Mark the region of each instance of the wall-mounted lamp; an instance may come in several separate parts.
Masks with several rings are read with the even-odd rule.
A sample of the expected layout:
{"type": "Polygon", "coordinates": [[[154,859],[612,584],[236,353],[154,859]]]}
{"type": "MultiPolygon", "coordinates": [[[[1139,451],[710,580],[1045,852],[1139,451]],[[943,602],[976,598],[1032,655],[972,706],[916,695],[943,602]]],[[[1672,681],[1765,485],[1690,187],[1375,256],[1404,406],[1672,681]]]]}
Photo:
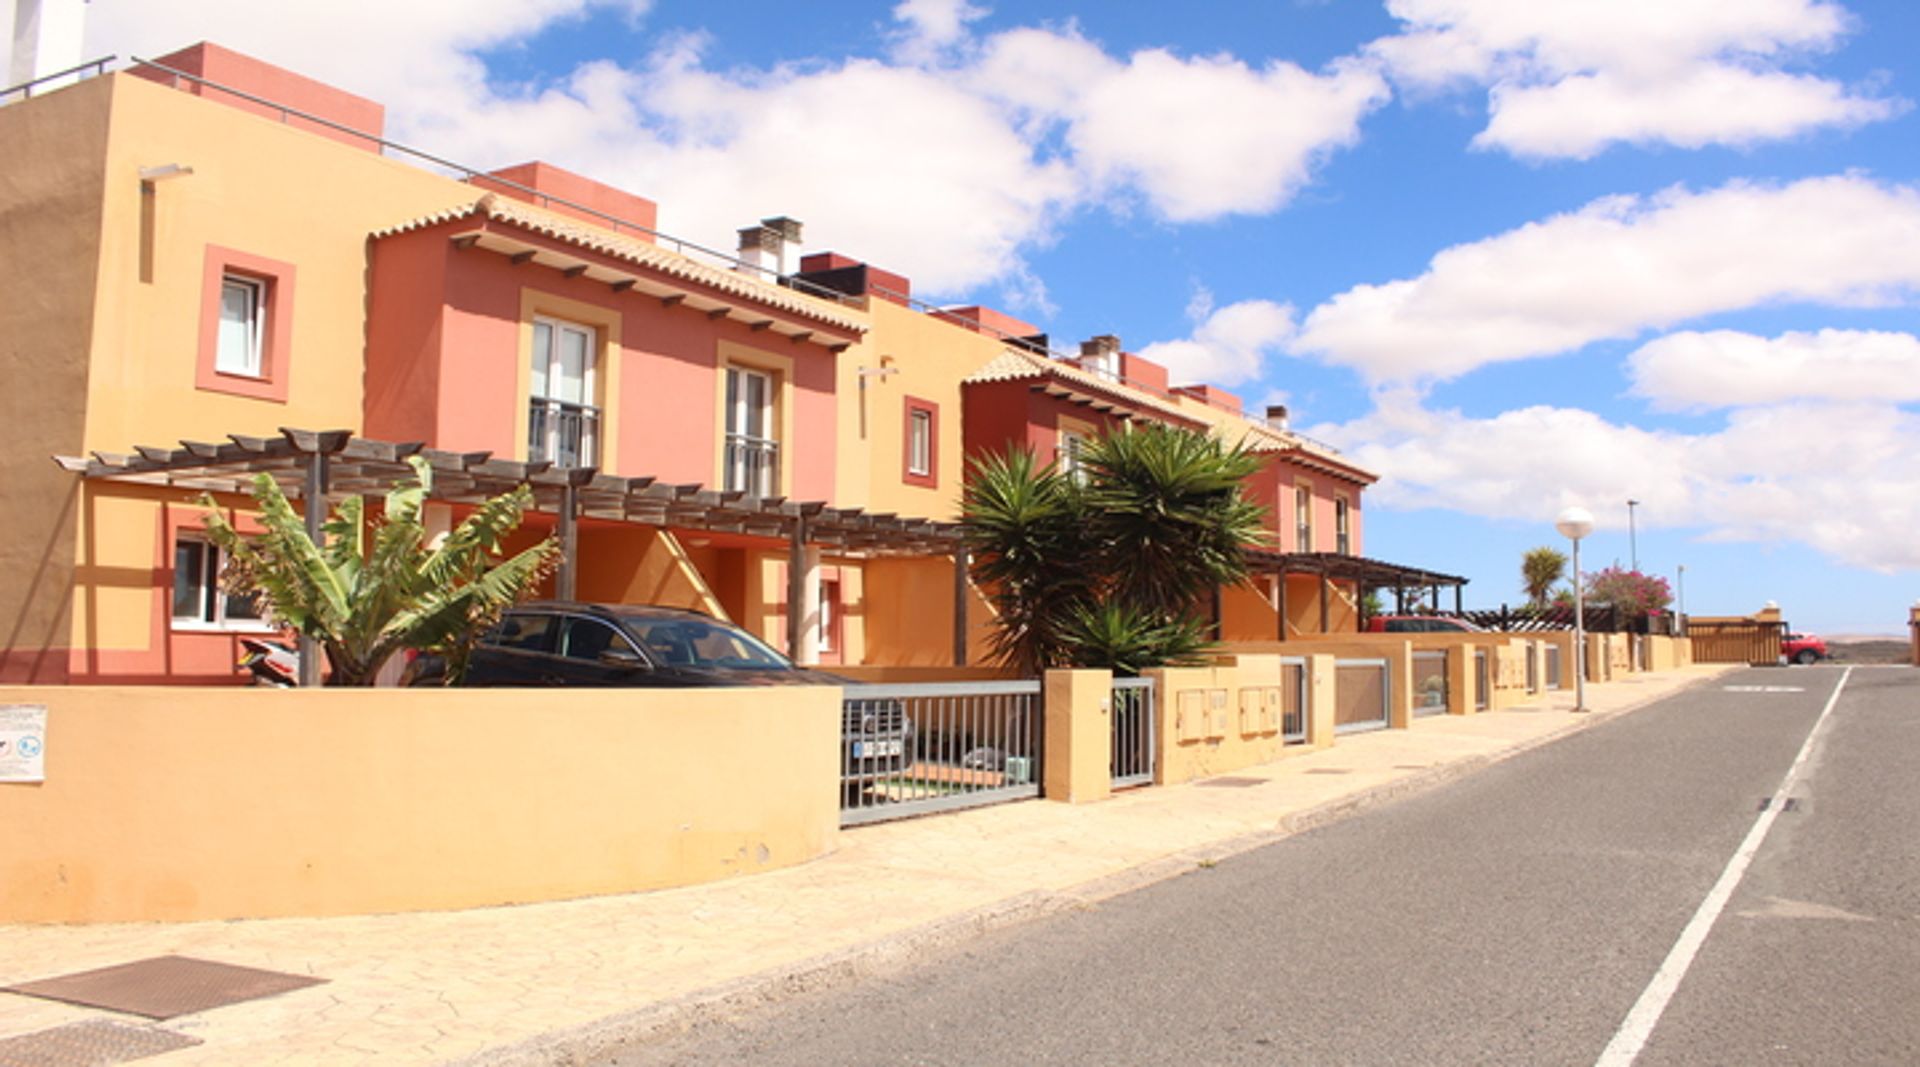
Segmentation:
{"type": "Polygon", "coordinates": [[[144,183],[154,183],[180,177],[189,176],[194,173],[192,166],[173,163],[139,168],[139,180],[144,183]]]}

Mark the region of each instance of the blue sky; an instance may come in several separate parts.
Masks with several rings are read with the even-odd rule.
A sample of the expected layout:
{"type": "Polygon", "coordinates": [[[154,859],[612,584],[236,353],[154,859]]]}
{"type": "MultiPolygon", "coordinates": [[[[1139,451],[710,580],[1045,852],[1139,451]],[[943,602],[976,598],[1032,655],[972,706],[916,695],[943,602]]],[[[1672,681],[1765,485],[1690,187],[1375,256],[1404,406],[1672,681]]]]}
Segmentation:
{"type": "Polygon", "coordinates": [[[909,275],[925,299],[988,303],[1039,323],[1062,348],[1099,332],[1259,404],[1289,403],[1296,425],[1383,473],[1365,500],[1367,554],[1470,577],[1470,606],[1516,599],[1520,553],[1557,540],[1551,520],[1565,503],[1585,503],[1601,522],[1584,553],[1592,565],[1629,561],[1626,500],[1636,498],[1641,569],[1672,576],[1684,564],[1686,607],[1697,614],[1744,613],[1775,599],[1796,625],[1832,633],[1900,632],[1920,584],[1920,223],[1920,6],[1908,0],[1309,0],[1164,6],[1033,3],[712,4],[654,0],[424,0],[412,4],[93,0],[90,50],[151,55],[207,38],[382,100],[395,138],[486,168],[541,157],[658,199],[665,230],[725,248],[734,228],[775,213],[804,219],[810,249],[833,249],[909,275]]]}

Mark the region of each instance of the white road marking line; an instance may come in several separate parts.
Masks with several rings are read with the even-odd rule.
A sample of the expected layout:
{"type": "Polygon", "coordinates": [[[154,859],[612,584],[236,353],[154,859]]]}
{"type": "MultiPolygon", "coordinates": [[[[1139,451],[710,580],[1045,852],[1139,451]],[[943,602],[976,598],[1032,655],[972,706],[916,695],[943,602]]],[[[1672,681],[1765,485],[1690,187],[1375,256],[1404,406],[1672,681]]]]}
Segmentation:
{"type": "Polygon", "coordinates": [[[1833,711],[1853,668],[1846,668],[1765,811],[1761,813],[1721,875],[1703,901],[1599,1058],[1595,1067],[1629,1067],[1643,1049],[1709,933],[1751,864],[1810,756],[1814,742],[1833,711]]]}

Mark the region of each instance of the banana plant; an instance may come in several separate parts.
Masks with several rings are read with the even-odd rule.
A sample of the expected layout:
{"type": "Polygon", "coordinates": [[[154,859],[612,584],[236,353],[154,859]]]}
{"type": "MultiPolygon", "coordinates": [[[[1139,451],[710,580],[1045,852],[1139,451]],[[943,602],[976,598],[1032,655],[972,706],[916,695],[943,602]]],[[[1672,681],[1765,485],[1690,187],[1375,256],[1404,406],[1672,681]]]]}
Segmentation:
{"type": "Polygon", "coordinates": [[[380,517],[368,523],[363,496],[345,498],[323,524],[323,544],[316,545],[276,481],[266,473],[255,476],[250,494],[259,506],[263,534],[241,535],[209,496],[203,497],[208,535],[227,557],[221,584],[229,594],[259,596],[269,616],[319,643],[328,658],[330,686],[369,686],[394,653],[411,648],[445,656],[450,682],[464,671],[474,640],[557,565],[561,551],[552,537],[503,560],[500,547],[534,501],[531,487],[523,485],[486,501],[443,537],[428,538],[422,515],[433,482],[428,462],[417,456],[407,458],[415,475],[386,493],[380,517]]]}

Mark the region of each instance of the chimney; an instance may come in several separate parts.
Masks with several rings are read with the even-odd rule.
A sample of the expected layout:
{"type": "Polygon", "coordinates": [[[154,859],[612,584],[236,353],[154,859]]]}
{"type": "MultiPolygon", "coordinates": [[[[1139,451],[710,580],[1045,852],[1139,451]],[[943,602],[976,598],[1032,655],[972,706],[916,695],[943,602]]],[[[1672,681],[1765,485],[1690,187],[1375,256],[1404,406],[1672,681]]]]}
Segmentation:
{"type": "Polygon", "coordinates": [[[781,278],[792,274],[799,264],[802,233],[802,224],[797,220],[782,216],[764,219],[757,225],[739,230],[739,259],[758,273],[765,272],[781,278]]]}
{"type": "Polygon", "coordinates": [[[1121,342],[1117,335],[1105,334],[1095,336],[1081,343],[1078,363],[1082,368],[1109,378],[1119,378],[1119,361],[1121,342]]]}
{"type": "MultiPolygon", "coordinates": [[[[10,33],[8,64],[0,86],[17,85],[81,65],[85,16],[85,0],[14,0],[1,10],[12,10],[12,25],[5,27],[10,33]]],[[[77,76],[36,86],[36,91],[43,92],[77,80],[77,76]]]]}
{"type": "Polygon", "coordinates": [[[1275,404],[1266,406],[1266,424],[1274,430],[1285,431],[1289,430],[1289,411],[1287,406],[1282,404],[1275,404]]]}

